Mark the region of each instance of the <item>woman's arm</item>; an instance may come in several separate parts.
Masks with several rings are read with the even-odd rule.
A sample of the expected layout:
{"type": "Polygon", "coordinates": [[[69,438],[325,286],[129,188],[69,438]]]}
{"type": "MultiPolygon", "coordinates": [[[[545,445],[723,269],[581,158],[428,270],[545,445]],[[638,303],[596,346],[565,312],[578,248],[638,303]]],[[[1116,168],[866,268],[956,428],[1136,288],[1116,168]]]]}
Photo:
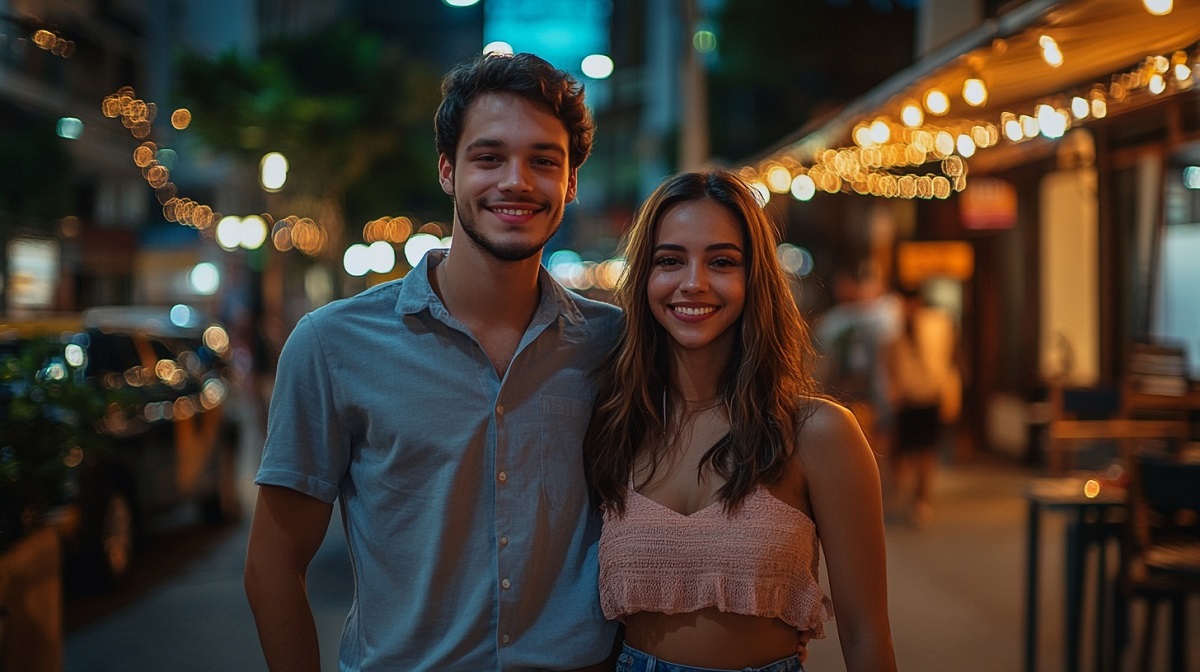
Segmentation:
{"type": "Polygon", "coordinates": [[[828,401],[814,401],[818,406],[800,432],[797,454],[807,484],[808,496],[824,552],[840,642],[848,672],[894,672],[896,668],[888,617],[885,540],[880,480],[875,457],[852,414],[843,407],[828,401]]]}

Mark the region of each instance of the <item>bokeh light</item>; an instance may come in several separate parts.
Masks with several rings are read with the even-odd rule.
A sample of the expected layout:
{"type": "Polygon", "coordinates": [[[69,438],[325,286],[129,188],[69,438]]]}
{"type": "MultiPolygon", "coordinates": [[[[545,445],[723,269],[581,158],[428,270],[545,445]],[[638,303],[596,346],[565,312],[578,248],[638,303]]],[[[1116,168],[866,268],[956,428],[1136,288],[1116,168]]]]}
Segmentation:
{"type": "Polygon", "coordinates": [[[185,108],[176,109],[172,114],[171,119],[171,126],[177,130],[184,130],[190,125],[192,118],[191,111],[185,108]]]}
{"type": "Polygon", "coordinates": [[[805,277],[810,274],[814,266],[813,257],[807,249],[790,243],[782,243],[776,247],[776,256],[782,268],[793,275],[800,277],[805,277]]]}
{"type": "Polygon", "coordinates": [[[220,275],[219,271],[215,265],[209,262],[200,262],[193,267],[189,274],[189,283],[195,293],[202,295],[210,295],[215,294],[220,284],[220,275]]]}
{"type": "Polygon", "coordinates": [[[704,54],[710,53],[716,50],[717,46],[717,38],[714,32],[710,30],[702,29],[696,31],[693,35],[692,42],[693,48],[698,52],[704,54]]]}
{"type": "Polygon", "coordinates": [[[410,267],[415,267],[425,255],[430,250],[442,247],[441,240],[436,236],[426,233],[417,233],[410,237],[404,246],[404,255],[410,267]]]}
{"type": "Polygon", "coordinates": [[[360,243],[356,243],[349,246],[343,254],[343,269],[350,275],[356,277],[360,277],[366,274],[370,269],[370,255],[368,246],[360,243]]]}
{"type": "Polygon", "coordinates": [[[83,135],[84,125],[80,119],[73,117],[62,117],[57,123],[56,131],[58,136],[67,139],[78,139],[83,135]]]}
{"type": "Polygon", "coordinates": [[[815,194],[816,185],[812,178],[807,174],[795,176],[792,182],[790,191],[794,198],[801,201],[810,201],[815,194]]]}
{"type": "Polygon", "coordinates": [[[604,79],[610,77],[614,70],[614,64],[612,60],[609,56],[602,54],[593,54],[584,58],[581,63],[581,70],[584,75],[593,79],[604,79]]]}
{"type": "Polygon", "coordinates": [[[494,41],[484,46],[482,53],[487,54],[491,53],[502,54],[506,54],[510,55],[514,53],[514,50],[511,44],[503,41],[494,41]]]}
{"type": "Polygon", "coordinates": [[[264,155],[260,162],[260,180],[263,188],[269,192],[276,192],[282,189],[286,182],[289,169],[289,164],[285,156],[278,152],[271,152],[264,155]]]}

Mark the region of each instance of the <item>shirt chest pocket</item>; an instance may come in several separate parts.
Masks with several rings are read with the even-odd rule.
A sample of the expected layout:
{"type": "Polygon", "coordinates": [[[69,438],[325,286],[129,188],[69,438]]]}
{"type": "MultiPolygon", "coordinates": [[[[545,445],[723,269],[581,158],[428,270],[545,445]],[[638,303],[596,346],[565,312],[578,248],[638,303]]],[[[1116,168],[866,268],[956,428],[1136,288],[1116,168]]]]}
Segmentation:
{"type": "Polygon", "coordinates": [[[590,415],[591,405],[590,401],[559,396],[541,395],[540,402],[541,489],[552,513],[575,515],[579,508],[587,499],[582,453],[582,445],[590,415]]]}

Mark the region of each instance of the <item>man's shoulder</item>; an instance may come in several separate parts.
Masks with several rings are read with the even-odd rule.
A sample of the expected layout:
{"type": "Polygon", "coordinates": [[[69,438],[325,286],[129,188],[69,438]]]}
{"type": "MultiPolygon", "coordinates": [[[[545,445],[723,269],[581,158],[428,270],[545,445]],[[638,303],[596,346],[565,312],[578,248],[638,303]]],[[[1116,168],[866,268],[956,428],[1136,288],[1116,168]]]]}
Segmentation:
{"type": "Polygon", "coordinates": [[[606,341],[615,339],[624,319],[623,312],[619,307],[607,302],[586,297],[571,290],[565,292],[574,303],[588,329],[598,338],[606,341]]]}
{"type": "Polygon", "coordinates": [[[572,290],[566,290],[567,293],[576,304],[580,311],[586,318],[590,318],[594,317],[598,319],[620,320],[623,314],[620,308],[611,303],[587,297],[572,290]]]}
{"type": "Polygon", "coordinates": [[[399,279],[377,285],[350,297],[335,300],[311,311],[306,317],[316,330],[322,331],[382,320],[397,320],[397,304],[404,279],[399,279]]]}

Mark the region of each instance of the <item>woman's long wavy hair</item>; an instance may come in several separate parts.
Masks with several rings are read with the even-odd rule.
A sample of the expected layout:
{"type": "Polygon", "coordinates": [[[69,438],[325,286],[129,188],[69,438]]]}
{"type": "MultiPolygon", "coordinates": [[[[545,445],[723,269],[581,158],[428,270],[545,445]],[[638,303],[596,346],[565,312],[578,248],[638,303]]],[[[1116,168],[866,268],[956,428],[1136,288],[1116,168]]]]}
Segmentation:
{"type": "Polygon", "coordinates": [[[746,241],[747,283],[743,313],[732,328],[737,330],[732,355],[720,380],[720,393],[729,412],[730,436],[703,455],[698,480],[707,468],[725,481],[717,494],[727,512],[734,510],[758,483],[775,483],[783,474],[805,418],[806,399],[818,394],[811,372],[814,355],[807,326],[799,312],[787,280],[775,256],[778,236],[752,187],[733,174],[719,169],[678,174],[661,184],[639,210],[623,244],[626,268],[613,297],[624,310],[625,322],[617,344],[597,373],[598,395],[584,445],[584,456],[594,501],[622,516],[636,459],[648,450],[652,476],[680,427],[667,402],[679,393],[671,387],[668,352],[670,337],[651,313],[647,293],[657,231],[664,216],[680,203],[709,199],[728,209],[740,224],[746,241]]]}

